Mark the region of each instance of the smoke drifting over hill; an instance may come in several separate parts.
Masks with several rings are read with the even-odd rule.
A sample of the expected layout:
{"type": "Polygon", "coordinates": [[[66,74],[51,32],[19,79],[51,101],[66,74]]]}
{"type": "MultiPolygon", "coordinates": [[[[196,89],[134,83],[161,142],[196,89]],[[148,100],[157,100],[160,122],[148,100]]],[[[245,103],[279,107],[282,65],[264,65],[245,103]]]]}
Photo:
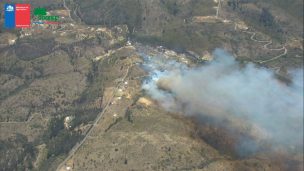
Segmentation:
{"type": "MultiPolygon", "coordinates": [[[[160,57],[144,57],[145,61],[144,67],[150,74],[150,78],[145,81],[142,88],[154,99],[168,111],[180,113],[202,119],[207,118],[216,126],[223,126],[228,128],[232,133],[236,130],[244,130],[249,136],[254,138],[256,142],[263,141],[269,142],[274,146],[278,145],[282,146],[303,149],[303,69],[291,71],[292,83],[288,85],[281,82],[275,78],[273,71],[263,68],[259,68],[253,64],[240,65],[231,55],[222,50],[218,49],[214,52],[215,60],[205,65],[195,68],[190,68],[177,62],[160,57]]],[[[244,139],[243,139],[240,147],[247,148],[252,148],[252,144],[244,139]]]]}

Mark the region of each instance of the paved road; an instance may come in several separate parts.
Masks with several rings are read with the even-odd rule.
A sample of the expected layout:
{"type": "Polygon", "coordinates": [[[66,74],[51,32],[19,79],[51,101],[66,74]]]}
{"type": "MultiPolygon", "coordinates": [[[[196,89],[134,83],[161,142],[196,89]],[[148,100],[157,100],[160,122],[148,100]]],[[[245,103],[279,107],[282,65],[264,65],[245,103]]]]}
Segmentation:
{"type": "Polygon", "coordinates": [[[92,126],[86,134],[82,141],[78,143],[70,150],[69,154],[62,163],[59,164],[56,170],[59,171],[65,164],[76,152],[86,140],[89,137],[92,132],[94,128],[98,123],[99,122],[103,115],[107,110],[115,95],[114,95],[116,91],[117,91],[121,84],[123,84],[129,73],[130,67],[131,69],[133,65],[130,65],[127,70],[125,75],[123,76],[122,81],[121,83],[116,86],[113,93],[111,97],[107,103],[103,110],[97,117],[94,122],[92,126]]]}

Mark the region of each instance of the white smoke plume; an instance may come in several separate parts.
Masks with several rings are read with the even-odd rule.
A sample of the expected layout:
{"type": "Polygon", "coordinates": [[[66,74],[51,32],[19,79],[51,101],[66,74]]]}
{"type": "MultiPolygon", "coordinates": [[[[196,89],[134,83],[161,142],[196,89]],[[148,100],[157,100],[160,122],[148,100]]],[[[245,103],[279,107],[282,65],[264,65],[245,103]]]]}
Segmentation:
{"type": "MultiPolygon", "coordinates": [[[[253,64],[240,65],[230,54],[220,49],[216,49],[214,53],[215,58],[211,63],[194,68],[190,68],[185,65],[163,57],[157,56],[144,56],[145,63],[144,68],[150,73],[150,77],[143,84],[143,89],[154,99],[167,110],[173,112],[180,112],[186,115],[198,116],[198,118],[202,118],[206,117],[211,118],[214,124],[224,124],[223,120],[229,120],[230,125],[226,125],[227,127],[231,126],[231,130],[236,129],[248,129],[247,133],[258,140],[266,140],[276,145],[282,145],[295,148],[303,148],[303,69],[299,69],[291,72],[292,78],[292,83],[287,85],[279,81],[271,70],[259,67],[253,64]]],[[[243,144],[251,144],[244,140],[243,144]]]]}

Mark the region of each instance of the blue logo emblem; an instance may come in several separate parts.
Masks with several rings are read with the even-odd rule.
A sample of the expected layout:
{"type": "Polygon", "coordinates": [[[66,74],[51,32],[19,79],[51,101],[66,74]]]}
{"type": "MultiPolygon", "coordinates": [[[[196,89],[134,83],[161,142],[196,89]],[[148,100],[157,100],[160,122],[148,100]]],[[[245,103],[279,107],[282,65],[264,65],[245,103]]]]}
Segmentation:
{"type": "Polygon", "coordinates": [[[7,12],[11,12],[14,11],[14,7],[11,5],[7,5],[6,10],[7,12]]]}

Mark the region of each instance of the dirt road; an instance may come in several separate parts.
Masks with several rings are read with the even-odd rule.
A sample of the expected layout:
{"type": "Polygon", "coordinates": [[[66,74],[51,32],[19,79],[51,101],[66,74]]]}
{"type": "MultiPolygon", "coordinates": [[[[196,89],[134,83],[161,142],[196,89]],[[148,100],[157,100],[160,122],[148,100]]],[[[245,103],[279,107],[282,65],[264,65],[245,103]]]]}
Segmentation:
{"type": "MultiPolygon", "coordinates": [[[[245,32],[243,33],[251,34],[250,39],[255,42],[262,43],[266,43],[263,46],[264,49],[271,51],[283,51],[282,53],[276,56],[271,58],[271,59],[256,61],[254,61],[261,64],[265,63],[275,60],[287,54],[288,53],[288,49],[283,44],[281,48],[269,48],[268,46],[272,44],[273,43],[272,40],[259,40],[255,39],[256,34],[257,34],[256,32],[252,32],[245,30],[240,29],[240,31],[245,32]]],[[[237,29],[238,28],[236,22],[235,25],[235,29],[237,29]]]]}

